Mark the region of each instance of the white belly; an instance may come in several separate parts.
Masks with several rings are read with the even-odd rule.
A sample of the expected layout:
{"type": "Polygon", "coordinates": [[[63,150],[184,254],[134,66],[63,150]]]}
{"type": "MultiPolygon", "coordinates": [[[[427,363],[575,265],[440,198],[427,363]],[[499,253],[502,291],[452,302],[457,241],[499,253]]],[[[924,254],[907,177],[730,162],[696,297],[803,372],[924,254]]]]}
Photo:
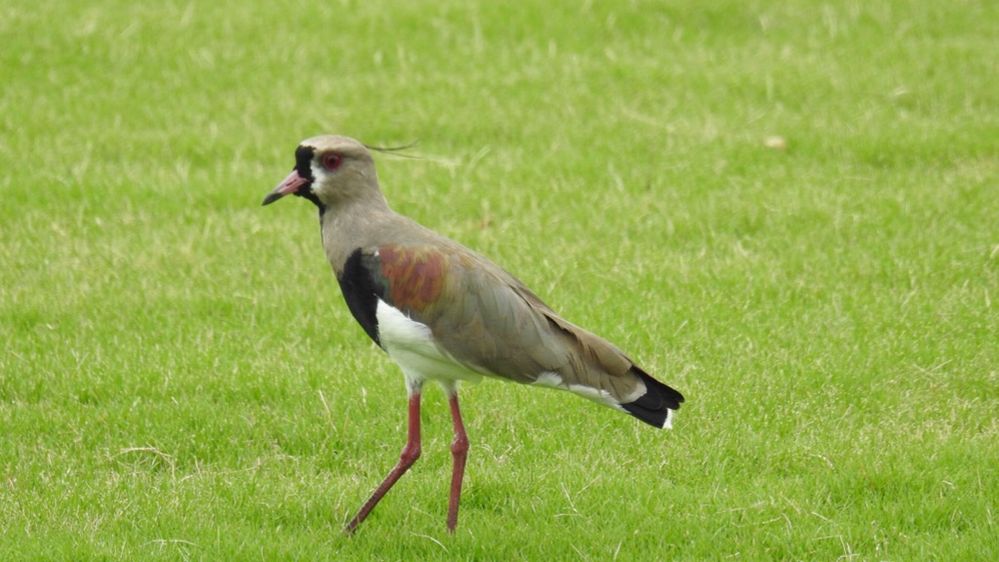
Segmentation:
{"type": "Polygon", "coordinates": [[[457,380],[476,382],[481,379],[482,375],[457,362],[436,345],[429,327],[408,317],[401,311],[379,299],[376,307],[379,341],[388,354],[400,367],[410,385],[425,380],[435,380],[448,387],[453,387],[457,380]]]}

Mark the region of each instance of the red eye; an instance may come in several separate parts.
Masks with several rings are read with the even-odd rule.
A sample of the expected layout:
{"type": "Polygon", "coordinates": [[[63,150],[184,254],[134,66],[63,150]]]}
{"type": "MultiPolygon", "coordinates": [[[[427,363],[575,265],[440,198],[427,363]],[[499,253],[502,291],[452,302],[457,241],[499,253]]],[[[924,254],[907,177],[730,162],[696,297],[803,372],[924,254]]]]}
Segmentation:
{"type": "Polygon", "coordinates": [[[334,171],[340,166],[342,162],[342,158],[340,155],[333,153],[329,153],[321,156],[321,162],[324,168],[329,171],[334,171]]]}

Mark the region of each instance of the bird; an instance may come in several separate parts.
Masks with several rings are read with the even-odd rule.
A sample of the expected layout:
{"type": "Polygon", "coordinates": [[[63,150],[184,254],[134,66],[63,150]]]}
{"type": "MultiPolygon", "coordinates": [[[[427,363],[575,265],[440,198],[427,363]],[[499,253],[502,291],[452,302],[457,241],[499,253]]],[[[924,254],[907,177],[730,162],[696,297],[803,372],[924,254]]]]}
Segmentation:
{"type": "Polygon", "coordinates": [[[262,200],[266,206],[290,194],[308,200],[318,208],[323,248],[350,312],[366,333],[402,370],[408,397],[408,436],[397,463],[343,529],[352,535],[390,489],[421,455],[420,406],[424,381],[438,382],[447,397],[453,426],[452,473],[446,524],[448,532],[455,532],[469,443],[458,401],[458,384],[488,378],[565,390],[623,412],[657,428],[671,428],[673,415],[685,398],[680,392],[654,378],[610,342],[562,318],[517,278],[482,255],[395,212],[387,202],[378,181],[371,147],[347,136],[323,135],[303,140],[295,151],[295,164],[291,172],[262,200]]]}

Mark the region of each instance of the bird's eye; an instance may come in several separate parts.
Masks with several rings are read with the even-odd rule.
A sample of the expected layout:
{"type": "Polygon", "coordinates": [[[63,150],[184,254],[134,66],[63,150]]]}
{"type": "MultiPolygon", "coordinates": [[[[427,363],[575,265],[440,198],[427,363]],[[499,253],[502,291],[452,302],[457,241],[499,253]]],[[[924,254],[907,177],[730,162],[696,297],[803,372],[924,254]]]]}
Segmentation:
{"type": "Polygon", "coordinates": [[[324,168],[329,171],[334,171],[340,166],[342,162],[342,158],[340,155],[333,153],[329,153],[321,156],[321,162],[324,168]]]}

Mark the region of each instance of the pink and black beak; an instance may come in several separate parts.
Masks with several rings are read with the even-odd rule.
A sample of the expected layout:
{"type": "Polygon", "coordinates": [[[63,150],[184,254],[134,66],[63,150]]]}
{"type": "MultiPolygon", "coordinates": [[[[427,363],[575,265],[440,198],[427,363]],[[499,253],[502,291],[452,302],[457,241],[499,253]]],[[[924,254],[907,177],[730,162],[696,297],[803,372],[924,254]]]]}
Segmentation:
{"type": "Polygon", "coordinates": [[[272,191],[265,197],[262,204],[267,205],[289,194],[295,193],[304,187],[306,188],[311,183],[310,179],[303,178],[296,168],[272,191]]]}
{"type": "Polygon", "coordinates": [[[296,165],[289,175],[276,186],[264,199],[262,205],[268,205],[289,194],[308,197],[311,193],[309,188],[314,180],[311,167],[311,162],[314,155],[315,149],[308,146],[299,146],[296,152],[296,165]]]}

